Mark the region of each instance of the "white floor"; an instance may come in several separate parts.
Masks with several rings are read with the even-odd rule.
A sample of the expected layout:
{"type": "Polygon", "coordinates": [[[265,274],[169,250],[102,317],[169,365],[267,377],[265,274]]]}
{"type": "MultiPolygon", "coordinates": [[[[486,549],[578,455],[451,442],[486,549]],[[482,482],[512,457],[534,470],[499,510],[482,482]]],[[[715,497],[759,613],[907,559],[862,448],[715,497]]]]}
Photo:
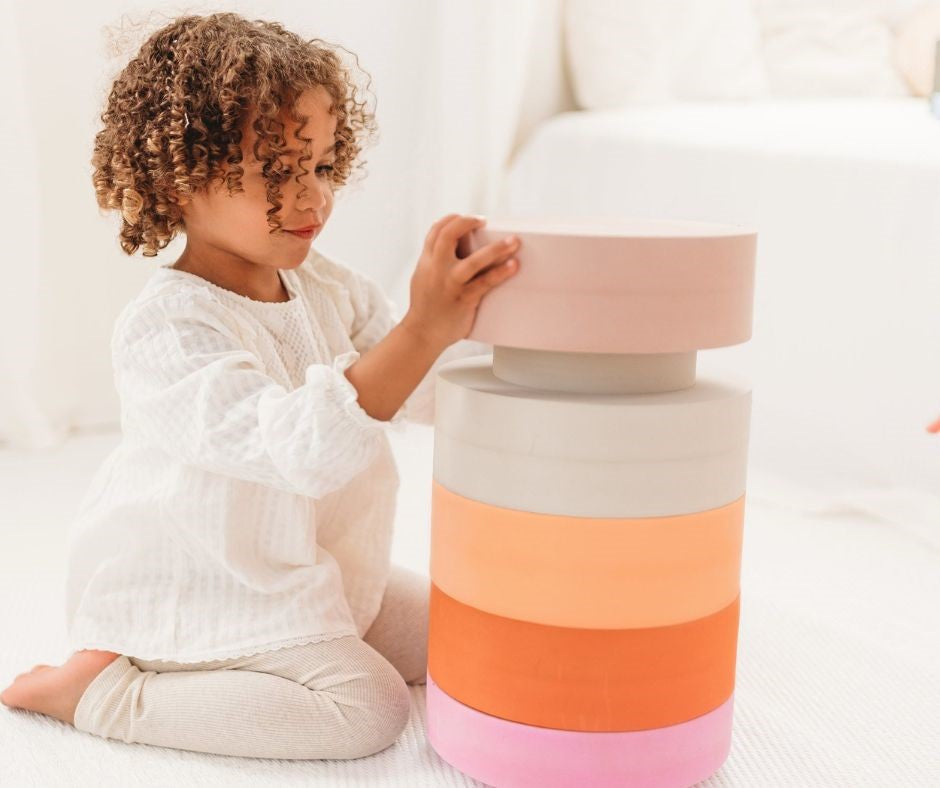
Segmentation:
{"type": "MultiPolygon", "coordinates": [[[[748,482],[733,743],[728,761],[703,787],[859,786],[940,786],[940,616],[940,499],[903,490],[873,491],[833,498],[788,486],[751,468],[748,482]]],[[[415,687],[412,722],[395,745],[376,756],[352,761],[281,761],[214,756],[100,739],[44,716],[0,706],[0,786],[285,785],[481,786],[442,761],[428,745],[425,732],[424,687],[415,687]]],[[[117,432],[79,435],[54,452],[32,453],[0,452],[0,688],[36,663],[56,664],[67,657],[62,607],[66,524],[97,465],[119,438],[117,432]]],[[[394,561],[427,574],[429,570],[429,500],[433,429],[413,424],[405,434],[391,433],[402,476],[394,561]]]]}

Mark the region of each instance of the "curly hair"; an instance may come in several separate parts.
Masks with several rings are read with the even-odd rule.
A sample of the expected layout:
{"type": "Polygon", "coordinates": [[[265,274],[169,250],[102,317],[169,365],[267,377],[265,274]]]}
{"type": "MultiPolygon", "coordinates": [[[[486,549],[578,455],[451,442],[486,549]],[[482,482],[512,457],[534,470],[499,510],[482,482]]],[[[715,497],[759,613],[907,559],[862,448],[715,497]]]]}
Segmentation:
{"type": "MultiPolygon", "coordinates": [[[[272,233],[280,229],[281,185],[287,178],[280,157],[285,154],[284,124],[277,117],[285,105],[291,119],[303,125],[308,118],[297,113],[297,99],[306,90],[320,85],[331,95],[330,113],[337,117],[331,189],[346,184],[369,133],[376,132],[375,116],[357,99],[356,88],[331,45],[319,38],[307,41],[274,21],[248,20],[229,11],[204,16],[182,15],[152,34],[114,80],[101,120],[104,125],[95,137],[92,164],[97,203],[101,209],[119,209],[123,218],[119,245],[130,256],[141,246],[145,257],[155,257],[185,226],[180,205],[191,194],[208,188],[214,179],[225,180],[230,196],[242,192],[242,131],[251,112],[256,110],[254,155],[261,163],[270,208],[267,213],[272,233]]],[[[303,175],[310,171],[303,166],[310,158],[310,138],[300,136],[305,150],[298,163],[303,175]]]]}

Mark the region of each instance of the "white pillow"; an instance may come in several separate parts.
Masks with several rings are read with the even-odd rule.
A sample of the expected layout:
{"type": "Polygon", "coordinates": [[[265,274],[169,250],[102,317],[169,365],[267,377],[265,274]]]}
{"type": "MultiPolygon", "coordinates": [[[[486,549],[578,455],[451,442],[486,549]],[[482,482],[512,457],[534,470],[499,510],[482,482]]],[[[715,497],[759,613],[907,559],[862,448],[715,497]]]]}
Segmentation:
{"type": "Polygon", "coordinates": [[[599,109],[683,99],[748,99],[768,93],[760,48],[759,26],[749,0],[572,0],[565,0],[564,29],[566,52],[575,100],[582,109],[599,109]]]}
{"type": "Polygon", "coordinates": [[[895,0],[754,0],[761,28],[764,56],[771,93],[776,96],[801,97],[828,96],[907,96],[908,91],[895,62],[895,43],[891,23],[896,4],[895,0]]]}

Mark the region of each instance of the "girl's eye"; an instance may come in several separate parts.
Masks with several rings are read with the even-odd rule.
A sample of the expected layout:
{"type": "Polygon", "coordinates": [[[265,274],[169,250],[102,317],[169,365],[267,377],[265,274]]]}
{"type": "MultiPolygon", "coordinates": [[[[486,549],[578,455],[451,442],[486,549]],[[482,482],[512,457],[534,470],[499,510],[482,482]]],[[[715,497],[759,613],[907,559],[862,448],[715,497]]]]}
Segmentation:
{"type": "MultiPolygon", "coordinates": [[[[332,172],[334,168],[332,165],[323,165],[315,169],[320,170],[326,170],[332,172]]],[[[289,175],[295,172],[294,168],[288,167],[281,171],[285,175],[289,175]]]]}

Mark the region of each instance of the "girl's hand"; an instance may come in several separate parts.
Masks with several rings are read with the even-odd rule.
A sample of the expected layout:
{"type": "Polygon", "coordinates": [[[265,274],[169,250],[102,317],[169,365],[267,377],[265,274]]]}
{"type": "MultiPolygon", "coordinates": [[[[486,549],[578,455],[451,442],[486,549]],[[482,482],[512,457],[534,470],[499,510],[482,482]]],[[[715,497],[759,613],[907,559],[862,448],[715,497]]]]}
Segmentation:
{"type": "Polygon", "coordinates": [[[940,418],[934,421],[934,422],[927,426],[927,431],[931,433],[940,433],[940,418]]]}
{"type": "Polygon", "coordinates": [[[400,322],[442,350],[470,333],[480,301],[487,292],[518,271],[518,260],[512,257],[522,243],[517,239],[508,245],[501,241],[489,244],[464,257],[457,256],[458,242],[469,232],[484,225],[486,220],[479,217],[450,214],[433,223],[426,237],[423,250],[411,279],[409,311],[400,322]]]}

